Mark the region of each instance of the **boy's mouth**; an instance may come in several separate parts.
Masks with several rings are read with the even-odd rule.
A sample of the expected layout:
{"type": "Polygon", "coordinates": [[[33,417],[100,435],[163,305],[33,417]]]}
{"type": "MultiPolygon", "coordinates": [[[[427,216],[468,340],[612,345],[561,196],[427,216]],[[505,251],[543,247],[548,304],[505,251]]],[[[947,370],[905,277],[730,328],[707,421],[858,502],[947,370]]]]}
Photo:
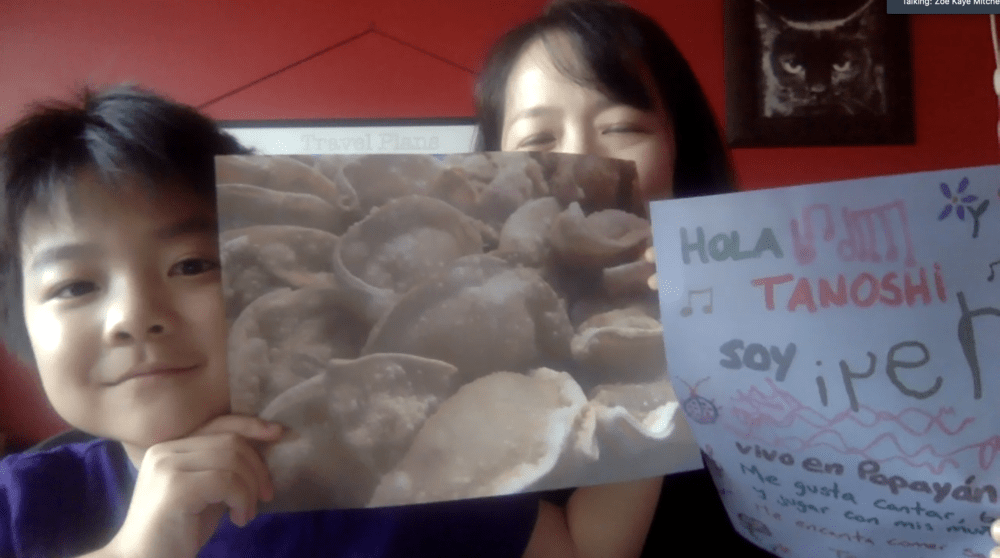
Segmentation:
{"type": "Polygon", "coordinates": [[[153,363],[155,364],[146,364],[135,367],[119,378],[109,383],[110,386],[118,385],[130,380],[135,379],[159,376],[166,376],[186,373],[197,369],[200,365],[181,366],[177,366],[169,364],[153,363]]]}

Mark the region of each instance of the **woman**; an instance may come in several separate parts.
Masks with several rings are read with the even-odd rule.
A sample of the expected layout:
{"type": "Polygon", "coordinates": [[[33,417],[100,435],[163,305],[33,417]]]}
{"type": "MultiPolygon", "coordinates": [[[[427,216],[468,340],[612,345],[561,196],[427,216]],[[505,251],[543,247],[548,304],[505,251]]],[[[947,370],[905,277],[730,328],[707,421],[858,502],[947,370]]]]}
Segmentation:
{"type": "MultiPolygon", "coordinates": [[[[546,151],[596,155],[635,161],[640,192],[646,200],[724,193],[735,191],[730,161],[706,98],[686,61],[657,22],[623,4],[597,0],[570,0],[554,2],[543,14],[506,34],[491,51],[477,85],[476,96],[480,132],[477,148],[488,151],[546,151]]],[[[736,535],[729,523],[707,471],[703,470],[663,478],[660,500],[646,541],[644,555],[656,555],[735,551],[745,556],[768,555],[736,535]],[[700,537],[683,537],[683,533],[702,533],[715,529],[710,542],[700,537]]],[[[640,506],[661,481],[657,479],[617,485],[579,488],[569,498],[566,509],[572,511],[598,491],[608,508],[627,509],[634,498],[640,506]]],[[[634,517],[633,536],[641,536],[642,517],[634,517]]],[[[568,512],[567,517],[572,530],[573,516],[568,512]]]]}

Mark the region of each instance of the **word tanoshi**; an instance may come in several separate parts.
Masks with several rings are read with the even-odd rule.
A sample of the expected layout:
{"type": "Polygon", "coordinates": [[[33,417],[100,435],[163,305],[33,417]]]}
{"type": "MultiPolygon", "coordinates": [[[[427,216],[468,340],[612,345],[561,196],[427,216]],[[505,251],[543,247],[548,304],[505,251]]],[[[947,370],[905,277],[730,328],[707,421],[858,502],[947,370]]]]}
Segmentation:
{"type": "Polygon", "coordinates": [[[795,276],[790,273],[774,276],[758,278],[751,281],[752,285],[763,289],[766,310],[776,310],[775,295],[780,295],[782,301],[788,301],[783,305],[790,313],[802,308],[811,313],[823,308],[851,306],[859,308],[869,308],[877,305],[891,307],[928,305],[935,301],[947,302],[947,292],[940,265],[933,264],[933,291],[930,284],[927,269],[923,267],[885,273],[880,277],[868,272],[861,273],[849,279],[841,273],[835,279],[800,277],[795,282],[795,276]],[[786,284],[794,282],[794,287],[786,284]]]}

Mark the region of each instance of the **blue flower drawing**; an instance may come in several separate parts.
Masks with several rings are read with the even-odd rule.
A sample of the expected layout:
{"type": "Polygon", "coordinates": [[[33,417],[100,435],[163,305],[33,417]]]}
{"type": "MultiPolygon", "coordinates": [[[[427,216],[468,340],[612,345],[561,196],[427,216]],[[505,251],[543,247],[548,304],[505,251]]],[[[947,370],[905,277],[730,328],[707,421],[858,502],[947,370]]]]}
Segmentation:
{"type": "Polygon", "coordinates": [[[959,220],[965,220],[966,212],[973,217],[974,223],[972,238],[977,238],[979,230],[979,219],[989,206],[989,200],[983,200],[978,206],[968,205],[976,202],[979,198],[975,195],[965,193],[971,183],[967,177],[963,177],[954,193],[952,191],[949,185],[945,183],[941,183],[940,188],[942,193],[947,200],[947,203],[939,215],[937,220],[942,221],[951,215],[953,211],[959,220]]]}

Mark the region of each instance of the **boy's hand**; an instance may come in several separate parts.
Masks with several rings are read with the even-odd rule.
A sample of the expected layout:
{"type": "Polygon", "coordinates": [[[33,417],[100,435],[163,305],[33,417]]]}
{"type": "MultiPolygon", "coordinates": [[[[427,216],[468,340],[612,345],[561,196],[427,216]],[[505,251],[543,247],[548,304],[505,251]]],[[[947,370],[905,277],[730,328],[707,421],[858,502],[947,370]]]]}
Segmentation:
{"type": "Polygon", "coordinates": [[[219,521],[228,508],[233,523],[243,526],[255,517],[258,500],[269,501],[275,495],[270,475],[259,453],[252,445],[251,441],[274,442],[281,436],[282,426],[253,417],[226,415],[214,419],[188,437],[158,444],[147,450],[140,466],[136,485],[124,524],[109,546],[119,556],[167,557],[174,558],[194,557],[215,531],[219,521]]]}

